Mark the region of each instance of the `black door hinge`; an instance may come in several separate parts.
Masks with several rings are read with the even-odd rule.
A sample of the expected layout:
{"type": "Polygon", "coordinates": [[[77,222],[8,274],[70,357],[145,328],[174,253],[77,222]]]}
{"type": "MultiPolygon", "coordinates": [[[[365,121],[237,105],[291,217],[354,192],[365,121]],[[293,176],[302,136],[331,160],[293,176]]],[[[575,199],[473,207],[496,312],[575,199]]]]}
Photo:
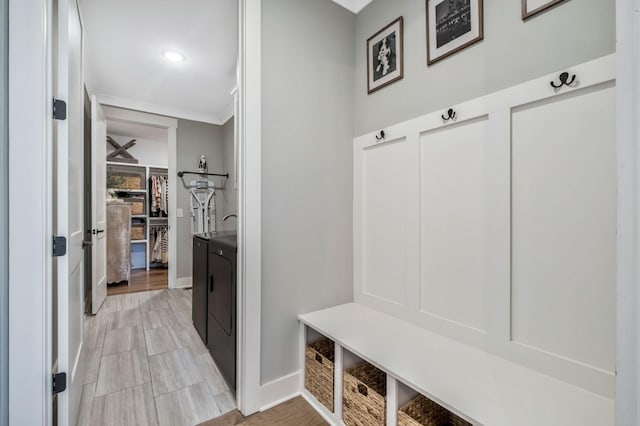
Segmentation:
{"type": "Polygon", "coordinates": [[[65,237],[59,236],[54,236],[53,239],[53,257],[60,257],[66,255],[67,249],[67,241],[65,237]]]}
{"type": "Polygon", "coordinates": [[[56,99],[54,97],[53,102],[53,118],[57,120],[66,120],[67,116],[67,105],[65,101],[56,99]]]}
{"type": "Polygon", "coordinates": [[[54,395],[62,392],[66,390],[67,386],[67,374],[64,372],[60,372],[62,373],[57,373],[53,375],[52,386],[52,391],[54,395]]]}

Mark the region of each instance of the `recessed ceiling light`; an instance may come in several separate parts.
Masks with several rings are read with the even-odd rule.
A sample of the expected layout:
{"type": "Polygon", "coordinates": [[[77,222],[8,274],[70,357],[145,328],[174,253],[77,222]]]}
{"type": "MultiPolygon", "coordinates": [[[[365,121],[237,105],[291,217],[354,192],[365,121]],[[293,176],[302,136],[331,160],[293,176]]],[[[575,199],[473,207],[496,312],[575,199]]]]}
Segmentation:
{"type": "Polygon", "coordinates": [[[184,55],[178,52],[169,50],[163,52],[163,57],[170,61],[175,62],[181,62],[185,60],[186,59],[184,55]]]}

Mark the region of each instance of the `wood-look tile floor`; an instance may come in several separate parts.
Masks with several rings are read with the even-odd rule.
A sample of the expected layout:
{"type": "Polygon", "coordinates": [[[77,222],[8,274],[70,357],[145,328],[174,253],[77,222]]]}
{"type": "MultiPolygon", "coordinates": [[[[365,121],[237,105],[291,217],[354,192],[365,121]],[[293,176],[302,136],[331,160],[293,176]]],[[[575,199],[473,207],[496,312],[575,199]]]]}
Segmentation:
{"type": "Polygon", "coordinates": [[[217,418],[203,423],[201,426],[236,426],[234,425],[254,426],[324,426],[329,424],[301,397],[297,397],[270,409],[245,418],[239,411],[235,410],[217,418]]]}
{"type": "Polygon", "coordinates": [[[191,290],[168,289],[137,293],[108,296],[97,316],[85,317],[84,342],[85,346],[86,368],[78,425],[134,425],[138,426],[149,425],[193,426],[236,409],[234,398],[191,322],[191,290]]]}
{"type": "Polygon", "coordinates": [[[155,268],[148,271],[144,269],[136,269],[131,271],[131,276],[130,283],[125,282],[116,284],[109,284],[107,287],[107,296],[132,293],[153,290],[168,289],[168,269],[164,268],[155,268]]]}

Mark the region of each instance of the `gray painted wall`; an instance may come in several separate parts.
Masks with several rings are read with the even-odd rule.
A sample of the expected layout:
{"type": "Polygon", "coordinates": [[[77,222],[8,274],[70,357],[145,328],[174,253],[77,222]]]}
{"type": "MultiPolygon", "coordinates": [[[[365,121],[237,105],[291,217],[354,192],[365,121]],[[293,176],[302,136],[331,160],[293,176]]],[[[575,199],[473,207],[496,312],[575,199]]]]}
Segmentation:
{"type": "MultiPolygon", "coordinates": [[[[178,123],[177,134],[177,169],[182,170],[196,171],[202,153],[207,157],[209,173],[224,173],[222,127],[216,125],[180,119],[178,123]]],[[[189,189],[184,187],[181,179],[177,177],[177,209],[184,209],[184,216],[177,219],[177,279],[184,278],[192,276],[192,246],[190,196],[189,189]]],[[[218,230],[221,222],[224,199],[221,192],[217,192],[215,197],[217,213],[216,217],[218,230]]],[[[184,176],[184,181],[188,185],[190,181],[197,178],[192,175],[184,176]]],[[[223,178],[211,177],[217,186],[222,183],[223,178]]]]}
{"type": "Polygon", "coordinates": [[[272,0],[262,3],[262,273],[261,380],[263,384],[298,370],[298,347],[297,314],[352,301],[352,146],[354,114],[353,84],[354,62],[355,16],[329,0],[272,0]]]}
{"type": "MultiPolygon", "coordinates": [[[[229,172],[230,175],[225,184],[225,190],[222,194],[224,201],[224,215],[238,213],[238,192],[235,187],[234,152],[234,118],[232,117],[222,126],[222,131],[224,162],[224,170],[229,172]]],[[[237,230],[237,218],[229,218],[227,221],[223,222],[223,230],[237,230]]]]}
{"type": "Polygon", "coordinates": [[[359,135],[440,109],[446,109],[460,102],[484,95],[548,73],[615,52],[615,0],[570,0],[551,10],[525,22],[521,21],[521,1],[484,1],[484,40],[477,44],[426,68],[426,21],[424,0],[375,0],[358,14],[356,21],[355,134],[359,135]],[[404,16],[404,34],[405,74],[404,79],[367,96],[366,63],[366,39],[399,16],[404,16]]]}
{"type": "Polygon", "coordinates": [[[8,265],[8,140],[8,29],[9,25],[8,16],[8,0],[0,0],[0,425],[8,425],[9,420],[8,411],[8,356],[9,352],[8,343],[8,292],[9,288],[8,265]]]}

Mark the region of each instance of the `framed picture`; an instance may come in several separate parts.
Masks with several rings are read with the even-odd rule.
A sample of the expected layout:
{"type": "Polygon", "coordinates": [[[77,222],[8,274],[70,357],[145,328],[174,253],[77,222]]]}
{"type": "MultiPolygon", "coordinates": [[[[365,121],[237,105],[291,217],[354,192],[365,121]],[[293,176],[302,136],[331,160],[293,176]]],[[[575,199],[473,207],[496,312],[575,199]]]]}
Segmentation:
{"type": "Polygon", "coordinates": [[[442,59],[458,52],[483,39],[483,0],[426,0],[427,30],[427,64],[430,65],[442,59]]]}
{"type": "Polygon", "coordinates": [[[526,20],[565,1],[566,0],[522,0],[522,19],[526,20]]]}
{"type": "Polygon", "coordinates": [[[367,63],[368,93],[370,94],[375,91],[392,83],[403,78],[403,18],[401,17],[395,20],[372,36],[367,41],[367,63]]]}

